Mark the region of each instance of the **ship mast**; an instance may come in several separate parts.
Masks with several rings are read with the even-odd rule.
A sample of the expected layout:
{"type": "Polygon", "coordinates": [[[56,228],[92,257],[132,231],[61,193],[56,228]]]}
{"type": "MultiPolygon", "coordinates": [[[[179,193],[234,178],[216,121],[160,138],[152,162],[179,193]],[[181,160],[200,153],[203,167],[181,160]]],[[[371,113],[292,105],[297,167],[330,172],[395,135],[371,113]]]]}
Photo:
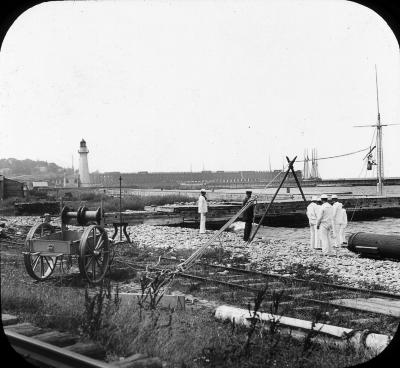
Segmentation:
{"type": "Polygon", "coordinates": [[[382,127],[380,119],[379,100],[378,88],[377,71],[376,65],[375,64],[376,80],[376,87],[377,109],[377,126],[376,124],[377,132],[376,136],[377,156],[377,195],[383,195],[383,175],[384,177],[383,168],[383,160],[382,137],[382,127]]]}
{"type": "Polygon", "coordinates": [[[372,125],[360,125],[354,127],[372,127],[376,128],[376,137],[377,159],[377,195],[383,195],[383,182],[384,178],[383,161],[383,157],[382,134],[382,127],[390,125],[400,125],[400,124],[381,124],[380,115],[379,102],[378,85],[377,72],[377,68],[375,64],[376,89],[377,107],[377,123],[372,125]]]}

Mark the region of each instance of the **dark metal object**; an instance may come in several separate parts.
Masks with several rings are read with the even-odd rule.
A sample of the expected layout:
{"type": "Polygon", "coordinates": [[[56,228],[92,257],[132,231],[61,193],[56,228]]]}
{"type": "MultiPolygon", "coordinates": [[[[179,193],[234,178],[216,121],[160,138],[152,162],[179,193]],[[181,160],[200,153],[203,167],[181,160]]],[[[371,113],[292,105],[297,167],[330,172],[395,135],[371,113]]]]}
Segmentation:
{"type": "Polygon", "coordinates": [[[128,243],[131,243],[131,240],[127,231],[128,222],[120,222],[116,223],[113,223],[114,229],[114,233],[112,237],[114,240],[118,233],[118,229],[120,229],[120,241],[122,238],[122,231],[125,236],[127,240],[128,243]]]}
{"type": "Polygon", "coordinates": [[[52,367],[65,368],[109,368],[114,366],[114,365],[99,361],[77,353],[28,337],[9,330],[5,329],[5,334],[12,347],[22,356],[52,367]]]}
{"type": "Polygon", "coordinates": [[[390,258],[400,260],[400,235],[390,235],[376,234],[361,232],[350,234],[348,241],[348,245],[347,247],[350,251],[361,254],[362,256],[376,258],[390,258]]]}
{"type": "Polygon", "coordinates": [[[118,233],[118,228],[120,232],[120,241],[122,241],[122,234],[124,234],[126,238],[128,243],[131,243],[131,241],[127,231],[128,222],[127,221],[123,221],[122,216],[122,176],[120,176],[119,179],[119,222],[113,222],[114,232],[112,239],[115,239],[118,233]]]}
{"type": "Polygon", "coordinates": [[[61,212],[62,225],[69,224],[74,221],[76,221],[78,225],[85,226],[89,225],[89,224],[94,222],[98,225],[100,225],[104,216],[101,208],[96,209],[98,210],[92,211],[88,210],[88,208],[83,206],[79,207],[77,211],[74,211],[69,208],[70,207],[64,206],[61,212]]]}

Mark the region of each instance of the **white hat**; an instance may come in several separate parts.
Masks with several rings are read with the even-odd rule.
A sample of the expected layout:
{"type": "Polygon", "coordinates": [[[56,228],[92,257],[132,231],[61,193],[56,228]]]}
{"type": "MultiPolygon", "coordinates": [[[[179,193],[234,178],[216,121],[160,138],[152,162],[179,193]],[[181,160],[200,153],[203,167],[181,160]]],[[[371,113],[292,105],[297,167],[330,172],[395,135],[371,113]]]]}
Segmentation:
{"type": "Polygon", "coordinates": [[[333,199],[337,199],[338,198],[336,194],[332,194],[331,198],[333,199]]]}
{"type": "Polygon", "coordinates": [[[326,194],[322,194],[320,197],[321,201],[323,199],[328,199],[328,196],[326,194]]]}
{"type": "Polygon", "coordinates": [[[317,201],[318,199],[318,197],[314,195],[315,196],[312,196],[311,200],[313,201],[317,201]]]}
{"type": "Polygon", "coordinates": [[[202,190],[201,188],[201,192],[205,192],[207,191],[203,188],[202,190]]]}

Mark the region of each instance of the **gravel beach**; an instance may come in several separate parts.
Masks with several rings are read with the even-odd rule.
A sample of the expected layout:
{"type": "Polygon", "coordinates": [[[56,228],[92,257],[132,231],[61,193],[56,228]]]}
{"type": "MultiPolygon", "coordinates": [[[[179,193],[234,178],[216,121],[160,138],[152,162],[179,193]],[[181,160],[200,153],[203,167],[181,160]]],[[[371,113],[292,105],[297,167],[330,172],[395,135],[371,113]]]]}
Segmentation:
{"type": "MultiPolygon", "coordinates": [[[[370,284],[393,293],[400,293],[400,262],[389,260],[377,260],[362,258],[344,248],[335,248],[335,256],[325,256],[319,251],[312,251],[309,246],[309,228],[261,227],[253,243],[249,247],[242,239],[243,231],[240,223],[235,223],[236,231],[224,232],[222,236],[223,242],[216,242],[215,246],[223,246],[224,250],[231,252],[233,258],[247,258],[253,269],[281,273],[293,266],[301,265],[306,268],[313,268],[317,267],[328,275],[336,277],[340,283],[351,286],[366,287],[370,284]]],[[[136,226],[129,226],[127,229],[131,239],[141,247],[155,247],[174,250],[182,249],[195,250],[212,237],[216,231],[207,230],[207,234],[199,234],[198,229],[161,226],[140,225],[136,226]]],[[[375,221],[350,222],[346,230],[346,235],[355,232],[363,231],[371,233],[390,234],[400,234],[400,219],[387,218],[375,221]]],[[[12,228],[15,234],[21,233],[20,226],[31,226],[41,219],[37,217],[2,217],[1,222],[5,223],[7,228],[12,228]]],[[[107,228],[109,235],[113,234],[113,229],[107,228]]]]}

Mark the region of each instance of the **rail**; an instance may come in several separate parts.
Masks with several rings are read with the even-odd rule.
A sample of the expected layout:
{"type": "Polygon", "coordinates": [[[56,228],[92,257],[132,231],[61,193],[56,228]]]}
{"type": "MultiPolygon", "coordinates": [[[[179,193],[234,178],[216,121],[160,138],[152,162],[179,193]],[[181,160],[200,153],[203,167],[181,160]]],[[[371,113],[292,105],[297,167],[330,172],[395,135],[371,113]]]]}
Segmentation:
{"type": "Polygon", "coordinates": [[[5,329],[5,334],[14,350],[22,356],[53,367],[62,368],[108,368],[117,367],[115,365],[96,360],[80,354],[31,338],[9,330],[5,329]]]}

